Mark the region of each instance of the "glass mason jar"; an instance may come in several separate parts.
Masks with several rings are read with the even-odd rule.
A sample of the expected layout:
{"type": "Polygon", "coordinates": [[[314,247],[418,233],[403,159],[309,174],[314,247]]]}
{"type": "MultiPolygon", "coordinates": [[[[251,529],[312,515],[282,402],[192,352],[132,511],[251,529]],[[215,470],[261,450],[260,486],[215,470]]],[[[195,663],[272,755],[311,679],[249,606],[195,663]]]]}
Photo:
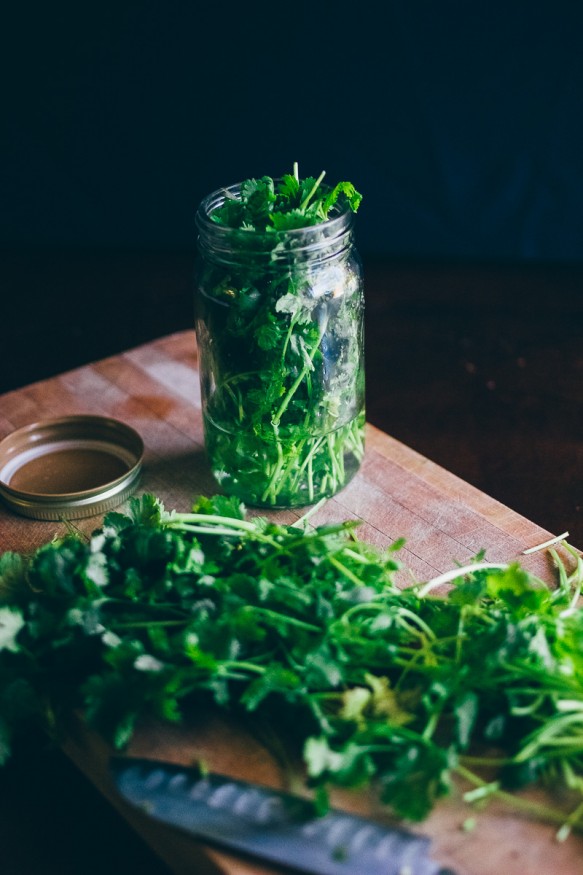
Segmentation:
{"type": "Polygon", "coordinates": [[[230,228],[210,220],[211,213],[229,197],[238,197],[239,185],[213,193],[203,200],[196,215],[199,253],[197,275],[196,322],[205,441],[212,472],[225,493],[239,497],[246,504],[265,507],[288,507],[310,504],[343,488],[357,471],[364,453],[364,425],[363,289],[361,264],[352,237],[353,213],[341,210],[319,225],[284,231],[261,231],[230,228]]]}

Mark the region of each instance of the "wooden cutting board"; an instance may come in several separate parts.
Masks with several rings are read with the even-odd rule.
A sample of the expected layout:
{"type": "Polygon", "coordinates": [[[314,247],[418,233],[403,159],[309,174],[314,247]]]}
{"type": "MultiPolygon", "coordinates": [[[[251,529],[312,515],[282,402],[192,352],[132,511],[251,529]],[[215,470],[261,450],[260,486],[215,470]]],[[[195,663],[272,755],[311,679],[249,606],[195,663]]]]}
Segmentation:
{"type": "MultiPolygon", "coordinates": [[[[314,523],[355,518],[361,521],[360,536],[382,547],[403,536],[401,584],[425,580],[471,559],[482,548],[491,561],[521,560],[525,566],[549,581],[554,577],[546,553],[523,554],[524,550],[551,538],[551,534],[375,428],[368,425],[366,455],[360,472],[340,494],[326,503],[313,518],[314,523]]],[[[195,337],[189,330],[0,396],[0,438],[17,427],[45,418],[80,413],[109,415],[128,423],[140,433],[145,443],[144,475],[139,491],[152,491],[163,500],[167,509],[188,510],[195,496],[216,491],[204,454],[195,337]]],[[[433,838],[433,857],[462,875],[575,875],[583,872],[583,838],[576,836],[561,844],[554,841],[554,829],[493,806],[476,813],[461,802],[459,790],[417,829],[433,838]],[[463,830],[469,816],[477,818],[474,830],[463,830]]],[[[143,726],[128,753],[187,764],[202,757],[214,771],[282,788],[285,778],[267,750],[249,733],[214,715],[203,715],[195,727],[143,726]]],[[[107,747],[79,723],[73,726],[65,750],[178,875],[256,875],[274,871],[201,846],[179,832],[155,824],[117,799],[107,777],[107,747]]],[[[30,550],[45,542],[62,529],[59,523],[33,521],[19,517],[0,507],[0,550],[30,550]]],[[[334,803],[383,819],[384,815],[367,795],[343,794],[334,803]]],[[[283,521],[293,521],[301,512],[289,511],[269,514],[283,521]]],[[[99,524],[99,517],[78,522],[88,532],[99,524]]]]}

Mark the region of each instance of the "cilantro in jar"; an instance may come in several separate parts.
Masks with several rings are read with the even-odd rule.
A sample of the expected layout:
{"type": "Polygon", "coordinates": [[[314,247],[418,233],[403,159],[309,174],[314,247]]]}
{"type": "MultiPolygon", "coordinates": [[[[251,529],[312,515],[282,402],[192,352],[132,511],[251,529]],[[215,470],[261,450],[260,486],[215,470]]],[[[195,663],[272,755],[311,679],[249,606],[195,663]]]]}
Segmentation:
{"type": "Polygon", "coordinates": [[[308,504],[341,490],[357,470],[364,452],[363,295],[361,265],[352,240],[352,220],[362,198],[349,181],[328,188],[323,182],[324,174],[300,180],[296,164],[293,174],[250,180],[212,194],[202,202],[197,215],[200,256],[197,289],[197,327],[206,446],[214,476],[225,491],[253,505],[278,507],[308,504]]]}

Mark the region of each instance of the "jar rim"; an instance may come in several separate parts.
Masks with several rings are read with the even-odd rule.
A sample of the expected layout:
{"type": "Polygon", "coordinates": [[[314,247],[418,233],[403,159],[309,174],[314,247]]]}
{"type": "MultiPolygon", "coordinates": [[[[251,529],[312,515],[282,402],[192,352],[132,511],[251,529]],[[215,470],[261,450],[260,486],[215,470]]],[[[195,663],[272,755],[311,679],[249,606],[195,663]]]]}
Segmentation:
{"type": "MultiPolygon", "coordinates": [[[[238,228],[217,223],[210,218],[212,212],[222,205],[229,196],[236,197],[240,191],[243,181],[228,186],[224,186],[210,193],[202,199],[196,212],[195,221],[199,231],[227,236],[234,234],[249,235],[248,240],[254,235],[266,237],[275,240],[283,238],[300,241],[308,234],[321,232],[325,227],[330,238],[339,235],[351,228],[353,220],[353,211],[347,206],[339,211],[337,207],[331,208],[337,212],[329,218],[315,224],[310,224],[298,228],[279,230],[281,229],[260,230],[244,228],[238,228]]],[[[278,178],[274,178],[274,182],[279,182],[278,178]]]]}

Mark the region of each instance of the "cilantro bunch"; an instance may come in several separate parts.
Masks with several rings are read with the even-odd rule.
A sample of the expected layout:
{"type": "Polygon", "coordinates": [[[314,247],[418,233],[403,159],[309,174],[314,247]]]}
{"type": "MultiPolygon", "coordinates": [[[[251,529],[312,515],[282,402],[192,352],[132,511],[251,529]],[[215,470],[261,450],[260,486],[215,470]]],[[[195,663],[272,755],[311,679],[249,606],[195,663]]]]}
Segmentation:
{"type": "Polygon", "coordinates": [[[213,222],[232,228],[253,231],[285,231],[308,227],[325,222],[334,210],[349,209],[356,213],[363,197],[350,182],[340,182],[330,189],[323,186],[324,172],[317,178],[310,177],[300,180],[296,163],[293,174],[285,174],[278,180],[265,176],[244,181],[237,196],[227,191],[223,204],[211,213],[210,218],[213,222]]]}
{"type": "Polygon", "coordinates": [[[199,213],[201,259],[198,272],[197,325],[206,445],[214,475],[224,491],[254,505],[274,507],[307,504],[340,490],[356,471],[364,453],[363,295],[360,263],[350,239],[350,217],[362,200],[351,183],[341,182],[329,189],[322,184],[323,176],[301,180],[296,168],[277,181],[269,177],[244,181],[235,191],[226,189],[220,202],[199,213]]]}
{"type": "Polygon", "coordinates": [[[52,728],[60,714],[82,707],[87,721],[119,748],[128,743],[140,719],[148,714],[178,722],[192,708],[216,707],[255,718],[293,752],[303,754],[307,777],[323,807],[328,786],[372,787],[399,816],[420,821],[451,788],[454,776],[470,782],[469,801],[495,795],[559,824],[561,838],[583,821],[583,611],[577,603],[583,579],[582,559],[567,546],[577,564],[572,573],[555,552],[559,583],[553,590],[518,565],[492,566],[480,561],[445,576],[454,583],[449,593],[436,593],[440,579],[401,591],[395,584],[397,542],[381,553],[357,538],[351,521],[309,529],[246,518],[237,499],[201,499],[190,514],[167,513],[152,495],[132,500],[128,514],[110,513],[88,542],[72,535],[46,545],[29,558],[10,553],[0,557],[0,752],[5,760],[14,734],[32,720],[52,728]],[[534,782],[548,782],[573,794],[571,813],[524,801],[509,791],[534,782]]]}

